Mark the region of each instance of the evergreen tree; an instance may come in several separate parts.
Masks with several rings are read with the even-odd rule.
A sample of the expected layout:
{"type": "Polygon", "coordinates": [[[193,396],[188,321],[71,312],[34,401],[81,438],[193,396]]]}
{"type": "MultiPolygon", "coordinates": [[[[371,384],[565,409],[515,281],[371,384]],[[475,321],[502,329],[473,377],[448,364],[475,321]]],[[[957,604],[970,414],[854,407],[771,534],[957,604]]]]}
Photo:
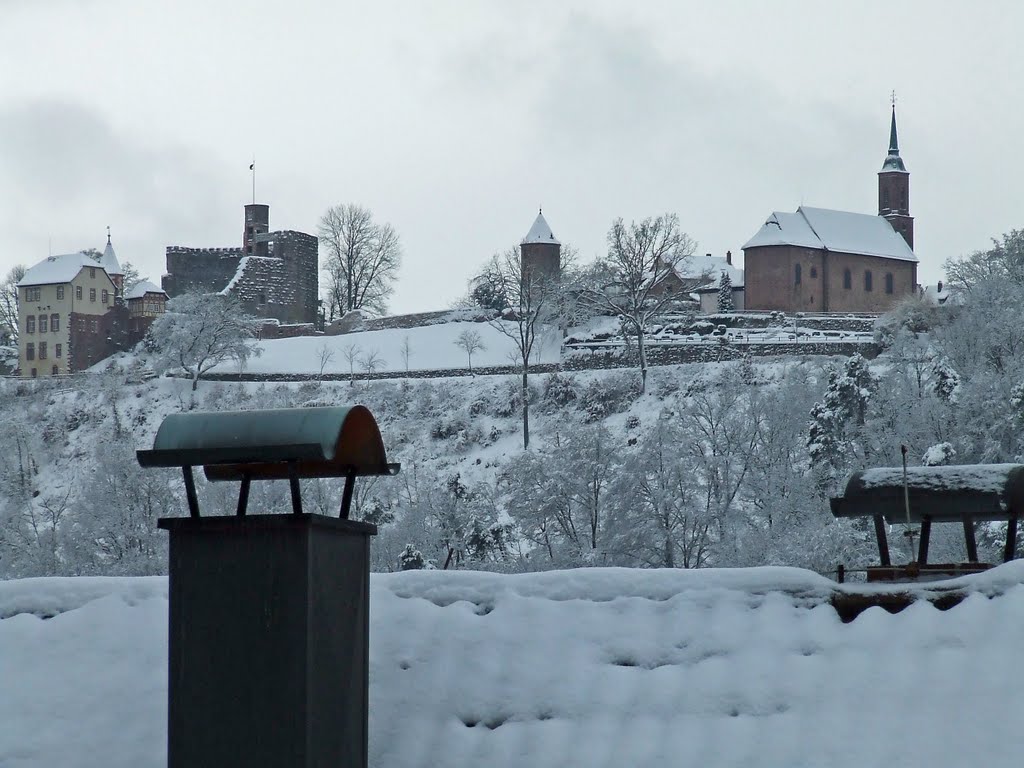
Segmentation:
{"type": "Polygon", "coordinates": [[[727,271],[722,270],[717,302],[717,309],[719,313],[729,313],[735,311],[731,279],[727,271]]]}

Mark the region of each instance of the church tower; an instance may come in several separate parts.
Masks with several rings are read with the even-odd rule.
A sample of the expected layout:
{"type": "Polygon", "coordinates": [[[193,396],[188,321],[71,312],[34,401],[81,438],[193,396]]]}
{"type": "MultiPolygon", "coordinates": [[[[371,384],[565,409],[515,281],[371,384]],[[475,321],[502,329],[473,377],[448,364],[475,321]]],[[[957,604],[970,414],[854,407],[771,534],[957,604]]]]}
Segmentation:
{"type": "Polygon", "coordinates": [[[541,210],[528,233],[521,243],[521,265],[524,281],[530,276],[542,277],[546,279],[558,280],[561,274],[560,255],[560,243],[555,237],[541,210]]]}
{"type": "Polygon", "coordinates": [[[879,214],[889,221],[895,231],[901,235],[912,250],[914,246],[913,227],[913,218],[909,213],[909,175],[899,153],[895,108],[893,102],[891,122],[889,149],[881,170],[878,174],[879,214]]]}

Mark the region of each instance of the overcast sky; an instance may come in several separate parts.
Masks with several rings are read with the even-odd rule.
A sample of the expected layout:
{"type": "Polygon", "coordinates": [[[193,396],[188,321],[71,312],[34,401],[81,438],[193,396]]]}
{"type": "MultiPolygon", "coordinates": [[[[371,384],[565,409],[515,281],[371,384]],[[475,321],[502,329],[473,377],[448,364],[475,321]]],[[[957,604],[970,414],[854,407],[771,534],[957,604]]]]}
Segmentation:
{"type": "Polygon", "coordinates": [[[902,155],[911,174],[911,205],[922,282],[937,281],[945,258],[984,248],[992,237],[1024,225],[1017,185],[1024,176],[1024,110],[1018,97],[1024,66],[1019,46],[1024,4],[1017,2],[663,2],[539,2],[265,0],[0,0],[0,270],[88,247],[102,248],[110,224],[118,256],[158,283],[166,245],[225,246],[241,244],[242,206],[252,198],[249,164],[256,155],[258,201],[271,205],[271,228],[315,232],[318,218],[330,204],[357,202],[398,228],[405,251],[392,311],[441,309],[465,291],[466,279],[488,256],[521,240],[541,205],[556,235],[590,260],[602,252],[611,220],[675,212],[702,252],[737,254],[773,210],[791,211],[803,204],[868,213],[877,212],[877,173],[886,154],[891,91],[895,88],[902,155]]]}

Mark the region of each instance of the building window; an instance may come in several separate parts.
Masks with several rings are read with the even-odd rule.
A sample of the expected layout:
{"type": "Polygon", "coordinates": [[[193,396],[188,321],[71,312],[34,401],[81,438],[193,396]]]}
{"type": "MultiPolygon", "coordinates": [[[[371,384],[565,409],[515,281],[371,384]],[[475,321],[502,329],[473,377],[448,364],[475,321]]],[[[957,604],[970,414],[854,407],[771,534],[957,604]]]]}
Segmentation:
{"type": "Polygon", "coordinates": [[[104,289],[101,293],[101,302],[106,305],[109,301],[109,295],[108,290],[104,289]]]}
{"type": "Polygon", "coordinates": [[[800,285],[802,281],[802,268],[800,264],[796,264],[795,267],[794,280],[794,284],[800,285]]]}
{"type": "Polygon", "coordinates": [[[91,287],[90,292],[90,302],[95,302],[96,300],[96,289],[91,287]]]}
{"type": "Polygon", "coordinates": [[[59,314],[51,314],[50,317],[50,331],[55,333],[59,331],[60,324],[59,321],[59,314]]]}
{"type": "Polygon", "coordinates": [[[894,293],[894,277],[892,273],[886,273],[885,278],[885,291],[888,295],[894,293]]]}
{"type": "Polygon", "coordinates": [[[864,289],[867,293],[872,291],[872,274],[870,270],[866,270],[864,276],[864,289]]]}
{"type": "Polygon", "coordinates": [[[62,344],[58,343],[56,344],[55,345],[55,357],[59,359],[60,358],[62,357],[62,344]]]}
{"type": "Polygon", "coordinates": [[[25,297],[26,295],[26,301],[41,301],[41,288],[37,287],[33,288],[26,288],[25,297]]]}
{"type": "Polygon", "coordinates": [[[31,334],[35,333],[35,325],[36,321],[35,316],[30,315],[26,319],[26,327],[25,331],[27,334],[31,334]]]}
{"type": "Polygon", "coordinates": [[[40,315],[38,319],[39,333],[48,333],[48,320],[47,315],[40,315]]]}
{"type": "Polygon", "coordinates": [[[47,358],[47,342],[41,341],[39,344],[39,359],[42,360],[47,358]]]}
{"type": "Polygon", "coordinates": [[[59,369],[58,365],[54,364],[52,367],[52,372],[50,373],[55,376],[59,374],[59,369]]]}
{"type": "Polygon", "coordinates": [[[26,360],[35,360],[35,347],[34,343],[28,342],[25,347],[26,355],[26,360]]]}
{"type": "Polygon", "coordinates": [[[75,298],[80,301],[83,297],[83,290],[81,286],[75,286],[75,298]]]}
{"type": "Polygon", "coordinates": [[[843,278],[843,288],[848,290],[852,288],[852,274],[851,270],[847,268],[848,269],[844,269],[843,278]]]}
{"type": "Polygon", "coordinates": [[[89,269],[89,275],[90,279],[94,279],[95,277],[96,269],[91,267],[89,269]]]}
{"type": "Polygon", "coordinates": [[[816,266],[812,265],[810,269],[810,277],[813,278],[817,278],[818,275],[817,272],[816,266]]]}
{"type": "Polygon", "coordinates": [[[58,286],[56,290],[57,300],[64,300],[64,296],[65,292],[64,286],[58,286]]]}
{"type": "Polygon", "coordinates": [[[32,368],[31,371],[31,376],[32,378],[36,378],[38,374],[36,368],[32,368]]]}

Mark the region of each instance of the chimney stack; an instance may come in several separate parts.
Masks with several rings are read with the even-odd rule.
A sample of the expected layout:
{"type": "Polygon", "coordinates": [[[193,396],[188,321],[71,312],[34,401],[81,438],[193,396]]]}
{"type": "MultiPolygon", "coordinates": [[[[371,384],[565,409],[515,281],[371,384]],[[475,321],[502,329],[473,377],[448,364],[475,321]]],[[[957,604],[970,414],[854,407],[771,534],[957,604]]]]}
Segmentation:
{"type": "Polygon", "coordinates": [[[732,257],[731,250],[727,250],[726,255],[726,260],[727,264],[731,266],[732,264],[732,257]]]}

